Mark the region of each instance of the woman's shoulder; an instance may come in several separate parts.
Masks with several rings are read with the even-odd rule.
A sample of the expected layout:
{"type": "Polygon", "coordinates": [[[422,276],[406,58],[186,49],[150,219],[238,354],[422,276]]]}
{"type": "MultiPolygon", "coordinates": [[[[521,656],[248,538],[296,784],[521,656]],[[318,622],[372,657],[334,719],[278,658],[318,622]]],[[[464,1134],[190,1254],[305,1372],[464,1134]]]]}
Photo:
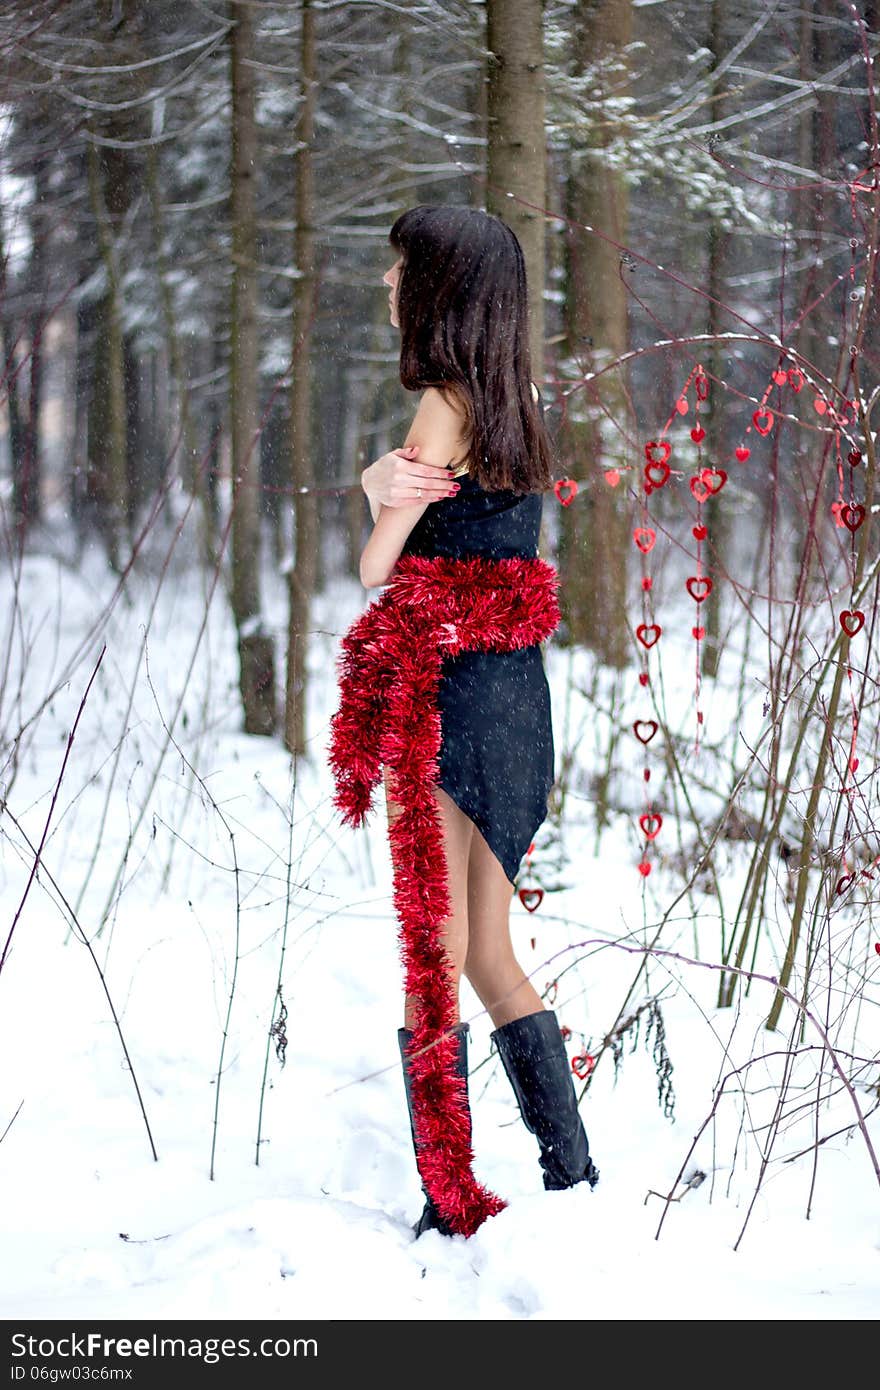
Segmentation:
{"type": "MultiPolygon", "coordinates": [[[[427,386],[421,396],[417,416],[423,429],[434,432],[448,444],[454,446],[452,450],[454,457],[468,452],[469,421],[465,405],[454,390],[440,386],[427,386]]],[[[451,472],[451,476],[458,477],[468,472],[469,464],[467,457],[451,472]]]]}

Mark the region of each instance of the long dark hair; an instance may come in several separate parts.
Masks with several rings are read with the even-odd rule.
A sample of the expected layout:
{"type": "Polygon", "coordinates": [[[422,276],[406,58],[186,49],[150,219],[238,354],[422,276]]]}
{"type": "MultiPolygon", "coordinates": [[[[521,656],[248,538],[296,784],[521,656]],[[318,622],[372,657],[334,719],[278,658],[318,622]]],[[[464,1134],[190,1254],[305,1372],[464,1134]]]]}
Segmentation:
{"type": "Polygon", "coordinates": [[[399,216],[391,230],[388,241],[403,259],[396,299],[401,336],[400,380],[409,391],[433,386],[456,395],[466,411],[470,428],[469,472],[484,489],[527,493],[548,490],[553,481],[549,439],[531,389],[526,272],[522,249],[514,233],[500,218],[470,207],[418,205],[399,216]]]}

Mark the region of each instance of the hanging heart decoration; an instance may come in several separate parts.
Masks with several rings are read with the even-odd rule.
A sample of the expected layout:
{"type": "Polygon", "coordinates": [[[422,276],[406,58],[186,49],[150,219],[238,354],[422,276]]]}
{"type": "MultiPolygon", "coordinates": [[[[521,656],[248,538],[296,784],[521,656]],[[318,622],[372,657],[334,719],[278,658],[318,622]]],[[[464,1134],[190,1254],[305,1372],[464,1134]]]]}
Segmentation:
{"type": "Polygon", "coordinates": [[[857,772],[859,765],[859,759],[856,757],[851,758],[849,763],[850,771],[854,773],[857,772]]]}
{"type": "Polygon", "coordinates": [[[879,956],[880,954],[880,942],[876,942],[878,943],[874,943],[874,947],[875,951],[879,956]]]}
{"type": "Polygon", "coordinates": [[[544,890],[538,887],[524,887],[519,889],[518,895],[523,905],[530,913],[535,911],[543,900],[544,890]]]}
{"type": "Polygon", "coordinates": [[[695,539],[699,541],[705,540],[708,534],[707,527],[703,524],[697,524],[692,529],[692,533],[695,539]]]}
{"type": "Polygon", "coordinates": [[[644,835],[649,841],[653,841],[659,833],[663,823],[662,815],[654,812],[642,814],[639,818],[639,825],[644,835]]]}
{"type": "Polygon", "coordinates": [[[703,602],[713,590],[713,582],[711,578],[707,576],[693,576],[686,580],[685,587],[690,595],[698,604],[703,602]]]}
{"type": "Polygon", "coordinates": [[[696,501],[701,504],[707,500],[710,495],[710,490],[703,479],[700,475],[695,475],[689,481],[689,487],[696,501]]]}
{"type": "Polygon", "coordinates": [[[572,1035],[571,1029],[566,1025],[560,1025],[560,1031],[563,1041],[568,1042],[572,1035]]]}
{"type": "Polygon", "coordinates": [[[668,441],[663,440],[659,441],[650,440],[646,443],[644,447],[645,456],[648,463],[666,463],[671,455],[671,446],[668,441]]]}
{"type": "Polygon", "coordinates": [[[654,646],[661,636],[662,628],[656,624],[646,624],[642,623],[637,626],[636,631],[636,636],[639,641],[645,648],[649,649],[654,646]]]}
{"type": "Polygon", "coordinates": [[[649,677],[647,672],[639,672],[639,682],[642,687],[647,687],[649,683],[649,677]]]}
{"type": "Polygon", "coordinates": [[[694,378],[694,384],[697,397],[700,402],[706,402],[709,392],[709,382],[708,378],[702,370],[698,370],[694,378]]]}
{"type": "Polygon", "coordinates": [[[772,379],[775,384],[781,386],[786,384],[788,380],[788,375],[786,369],[776,369],[772,375],[772,379]]]}
{"type": "Polygon", "coordinates": [[[865,621],[865,615],[863,611],[859,610],[844,610],[840,615],[840,624],[844,631],[848,637],[853,637],[863,628],[865,621]]]}
{"type": "Polygon", "coordinates": [[[735,450],[735,456],[739,462],[745,462],[750,456],[750,449],[746,446],[740,445],[735,450]]]}
{"type": "Polygon", "coordinates": [[[800,391],[804,383],[804,378],[803,374],[797,367],[788,369],[787,374],[788,383],[797,394],[800,391]]]}
{"type": "Polygon", "coordinates": [[[728,476],[725,470],[717,468],[704,468],[699,476],[706,485],[712,495],[716,495],[723,488],[726,483],[728,476]]]}
{"type": "Polygon", "coordinates": [[[835,887],[835,891],[838,896],[843,894],[850,887],[856,876],[854,872],[843,876],[838,879],[835,887]]]}
{"type": "Polygon", "coordinates": [[[676,403],[676,408],[679,414],[683,416],[687,414],[689,407],[687,399],[684,397],[679,397],[676,403]]]}
{"type": "Polygon", "coordinates": [[[605,472],[604,479],[607,485],[613,488],[618,486],[620,479],[620,474],[618,470],[614,469],[610,469],[605,472]]]}
{"type": "Polygon", "coordinates": [[[842,506],[840,510],[840,516],[843,523],[851,533],[857,531],[864,521],[865,514],[865,507],[860,504],[848,504],[842,506]]]}
{"type": "Polygon", "coordinates": [[[649,575],[643,575],[641,582],[642,591],[650,591],[653,586],[653,578],[649,575]]]}
{"type": "Polygon", "coordinates": [[[699,425],[691,429],[690,436],[694,443],[698,444],[702,442],[706,434],[705,429],[699,425]]]}
{"type": "Polygon", "coordinates": [[[692,628],[692,635],[697,641],[701,641],[705,636],[705,627],[701,626],[696,626],[692,628]]]}
{"type": "Polygon", "coordinates": [[[636,720],[633,724],[633,731],[636,737],[642,744],[647,745],[657,733],[659,726],[656,720],[651,719],[647,720],[636,720]]]}
{"type": "Polygon", "coordinates": [[[824,415],[828,409],[828,403],[824,398],[816,396],[813,401],[813,407],[817,414],[824,415]]]}
{"type": "Polygon", "coordinates": [[[664,486],[670,475],[670,467],[668,463],[655,461],[647,464],[644,470],[644,475],[647,482],[651,484],[652,488],[658,488],[664,486]]]}
{"type": "Polygon", "coordinates": [[[558,479],[554,484],[554,490],[557,498],[563,506],[568,506],[572,502],[578,491],[578,485],[575,479],[568,478],[558,479]]]}
{"type": "Polygon", "coordinates": [[[854,449],[848,453],[847,458],[849,465],[854,468],[860,464],[862,460],[862,455],[861,451],[857,449],[854,449]]]}
{"type": "Polygon", "coordinates": [[[640,874],[644,877],[647,877],[651,871],[651,863],[643,861],[638,866],[640,874]]]}
{"type": "Polygon", "coordinates": [[[573,1072],[579,1079],[584,1080],[589,1076],[596,1062],[591,1054],[579,1054],[571,1058],[571,1068],[573,1072]]]}
{"type": "Polygon", "coordinates": [[[752,420],[755,428],[762,436],[766,436],[772,428],[774,423],[774,417],[773,412],[766,408],[759,408],[753,414],[752,420]]]}
{"type": "Polygon", "coordinates": [[[633,534],[633,538],[636,545],[642,553],[647,554],[652,550],[656,540],[656,533],[652,528],[646,527],[639,527],[634,529],[633,534]]]}

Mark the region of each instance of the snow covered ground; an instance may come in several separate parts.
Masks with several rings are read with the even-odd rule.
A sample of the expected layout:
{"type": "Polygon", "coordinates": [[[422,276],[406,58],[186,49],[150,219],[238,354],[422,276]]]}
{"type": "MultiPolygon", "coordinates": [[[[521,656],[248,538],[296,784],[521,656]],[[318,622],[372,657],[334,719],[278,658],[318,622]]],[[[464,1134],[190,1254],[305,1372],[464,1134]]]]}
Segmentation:
{"type": "MultiPolygon", "coordinates": [[[[0,1165],[5,1196],[0,1312],[4,1318],[485,1319],[869,1319],[880,1309],[880,1201],[869,1149],[826,1058],[823,1105],[808,1084],[821,1060],[817,1030],[764,1029],[773,990],[757,980],[735,1010],[716,1008],[717,972],[658,955],[634,991],[632,1008],[659,996],[674,1106],[671,1120],[658,1100],[657,1027],[625,1036],[617,1074],[606,1050],[582,1108],[601,1182],[545,1194],[534,1141],[523,1127],[475,998],[465,991],[462,1014],[471,1021],[471,1086],[477,1173],[510,1204],[469,1240],[410,1236],[421,1205],[399,1067],[400,977],[382,796],[367,831],[341,827],[324,758],[338,638],[368,598],[353,582],[335,583],[316,605],[309,715],[310,757],[294,766],[280,743],[240,734],[234,635],[223,594],[215,593],[204,628],[205,587],[193,569],[175,559],[158,593],[160,545],[103,620],[114,585],[98,553],[56,556],[48,539],[24,562],[16,606],[8,562],[0,581],[7,676],[0,713],[6,737],[25,728],[2,780],[9,793],[0,846],[3,940],[16,916],[44,828],[71,730],[103,640],[108,646],[77,728],[43,851],[0,976],[0,1165]],[[802,1052],[787,1080],[785,1116],[758,1181],[792,1035],[802,1052]],[[287,1015],[284,1067],[268,1035],[280,970],[287,1015]],[[128,1066],[100,975],[103,971],[131,1060],[128,1066]],[[94,946],[94,959],[70,926],[71,911],[94,946]]],[[[533,915],[513,900],[519,956],[572,1032],[572,1051],[597,1051],[642,963],[642,950],[682,882],[663,862],[642,881],[631,817],[618,817],[596,847],[587,767],[575,768],[560,824],[542,827],[533,855],[536,875],[553,888],[533,915]]],[[[661,947],[711,964],[720,958],[711,898],[697,921],[683,898],[662,932],[661,947]]],[[[569,654],[548,651],[558,762],[588,706],[572,718],[569,654]]],[[[877,1056],[876,997],[852,1023],[851,1050],[877,1056]]],[[[880,1146],[875,1065],[856,1094],[875,1150],[880,1146]]],[[[280,634],[285,622],[282,580],[269,581],[268,608],[280,634]]],[[[741,869],[719,852],[719,872],[735,876],[741,869]]]]}

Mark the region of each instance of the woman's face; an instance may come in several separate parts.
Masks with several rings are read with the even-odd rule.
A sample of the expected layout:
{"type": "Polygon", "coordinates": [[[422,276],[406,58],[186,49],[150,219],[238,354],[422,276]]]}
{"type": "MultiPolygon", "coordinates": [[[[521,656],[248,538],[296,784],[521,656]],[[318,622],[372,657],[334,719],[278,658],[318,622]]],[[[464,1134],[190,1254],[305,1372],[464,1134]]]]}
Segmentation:
{"type": "Polygon", "coordinates": [[[390,319],[392,326],[400,328],[397,310],[397,302],[398,286],[403,263],[403,258],[399,257],[395,263],[383,276],[383,281],[390,289],[389,300],[390,319]]]}

